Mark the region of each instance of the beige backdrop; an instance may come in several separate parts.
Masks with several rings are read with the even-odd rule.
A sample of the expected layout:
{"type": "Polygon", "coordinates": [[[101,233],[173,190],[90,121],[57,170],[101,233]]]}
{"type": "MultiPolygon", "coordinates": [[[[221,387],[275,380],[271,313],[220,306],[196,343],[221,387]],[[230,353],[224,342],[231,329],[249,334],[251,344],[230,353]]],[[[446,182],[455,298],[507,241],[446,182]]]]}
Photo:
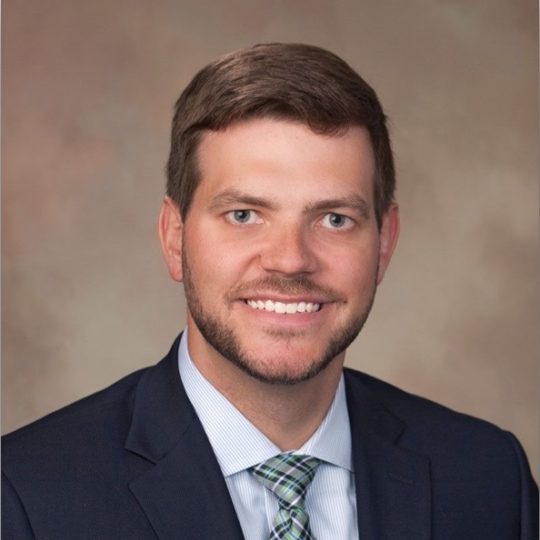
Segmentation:
{"type": "Polygon", "coordinates": [[[488,419],[516,433],[525,446],[536,472],[538,449],[538,251],[537,0],[407,0],[161,0],[3,0],[3,14],[3,427],[4,433],[106,385],[130,371],[159,360],[185,322],[181,288],[169,280],[161,261],[156,234],[156,218],[163,193],[171,111],[176,97],[198,68],[226,51],[260,41],[298,41],[321,45],[341,55],[376,87],[390,117],[397,162],[403,229],[395,259],[379,292],[372,317],[347,357],[349,364],[462,411],[488,419]]]}

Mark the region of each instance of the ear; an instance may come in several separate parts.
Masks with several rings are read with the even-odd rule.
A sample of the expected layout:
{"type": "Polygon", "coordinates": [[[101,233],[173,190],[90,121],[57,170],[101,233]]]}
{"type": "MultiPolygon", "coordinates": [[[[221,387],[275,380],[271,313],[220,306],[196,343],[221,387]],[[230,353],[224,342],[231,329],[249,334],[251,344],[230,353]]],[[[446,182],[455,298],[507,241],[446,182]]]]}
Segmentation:
{"type": "Polygon", "coordinates": [[[377,284],[379,284],[382,280],[391,258],[399,236],[400,225],[399,216],[399,208],[397,204],[393,203],[384,214],[380,233],[379,254],[379,262],[377,278],[377,284]]]}
{"type": "Polygon", "coordinates": [[[182,238],[183,224],[179,209],[170,197],[166,197],[163,202],[159,217],[159,233],[162,251],[164,259],[172,279],[179,282],[183,281],[182,262],[182,238]]]}

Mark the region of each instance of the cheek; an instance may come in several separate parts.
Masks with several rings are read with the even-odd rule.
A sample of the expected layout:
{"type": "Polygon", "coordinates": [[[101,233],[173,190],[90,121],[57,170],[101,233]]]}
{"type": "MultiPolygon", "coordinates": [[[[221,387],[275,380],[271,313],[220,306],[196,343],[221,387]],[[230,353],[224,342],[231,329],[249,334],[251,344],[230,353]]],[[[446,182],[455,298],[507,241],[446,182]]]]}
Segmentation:
{"type": "Polygon", "coordinates": [[[376,266],[357,265],[357,266],[350,265],[347,269],[342,272],[342,277],[343,287],[349,294],[350,299],[352,300],[356,299],[361,300],[367,295],[371,295],[376,283],[377,270],[376,266]]]}
{"type": "Polygon", "coordinates": [[[184,240],[184,249],[193,278],[204,288],[211,289],[228,288],[242,278],[250,264],[254,260],[253,247],[229,241],[210,231],[202,229],[189,231],[184,240]]]}
{"type": "Polygon", "coordinates": [[[376,277],[378,264],[378,244],[374,242],[370,243],[352,243],[346,246],[328,246],[320,255],[325,262],[324,265],[327,275],[336,281],[336,287],[340,283],[349,288],[364,288],[366,285],[371,286],[376,277]]]}

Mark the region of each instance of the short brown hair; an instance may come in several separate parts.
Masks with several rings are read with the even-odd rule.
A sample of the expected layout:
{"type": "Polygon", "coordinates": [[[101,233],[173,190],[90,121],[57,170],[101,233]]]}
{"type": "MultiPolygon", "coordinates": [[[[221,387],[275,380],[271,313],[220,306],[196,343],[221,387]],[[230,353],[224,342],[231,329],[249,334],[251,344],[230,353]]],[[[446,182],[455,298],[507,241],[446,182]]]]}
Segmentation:
{"type": "Polygon", "coordinates": [[[392,152],[384,113],[374,90],[344,61],[329,51],[313,46],[302,44],[268,43],[238,50],[225,55],[202,69],[184,90],[176,104],[172,127],[171,148],[167,166],[167,193],[178,206],[183,217],[186,217],[200,180],[196,157],[197,149],[203,133],[208,130],[217,131],[243,120],[266,117],[296,121],[306,124],[316,133],[333,134],[352,126],[363,126],[369,131],[376,161],[375,196],[375,209],[377,221],[380,228],[383,215],[394,199],[395,175],[392,152]]]}

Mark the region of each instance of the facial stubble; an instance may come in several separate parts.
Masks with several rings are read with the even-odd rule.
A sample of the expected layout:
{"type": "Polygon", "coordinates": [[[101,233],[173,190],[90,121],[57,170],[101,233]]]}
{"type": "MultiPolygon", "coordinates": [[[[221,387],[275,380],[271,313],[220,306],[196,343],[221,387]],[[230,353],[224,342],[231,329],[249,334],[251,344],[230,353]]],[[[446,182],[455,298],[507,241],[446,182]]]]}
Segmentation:
{"type": "MultiPolygon", "coordinates": [[[[209,345],[224,358],[252,377],[264,383],[276,385],[293,385],[311,379],[327,368],[338,355],[347,349],[361,331],[369,315],[375,298],[376,286],[375,280],[368,294],[368,300],[362,311],[356,314],[346,321],[342,327],[336,331],[336,335],[330,339],[325,349],[319,357],[311,359],[305,370],[299,373],[281,372],[266,372],[260,366],[256,358],[251,357],[241,344],[234,329],[208,312],[203,304],[192,274],[185,243],[182,261],[184,290],[187,306],[190,314],[199,331],[209,345]]],[[[268,330],[268,334],[278,339],[285,340],[294,340],[297,335],[289,330],[268,330]]],[[[309,282],[304,278],[288,277],[289,288],[299,287],[305,290],[310,287],[309,282]]],[[[313,284],[310,288],[319,291],[320,287],[313,284]]],[[[267,285],[272,282],[272,278],[266,278],[267,285]]],[[[275,281],[283,283],[283,279],[275,281]]]]}

